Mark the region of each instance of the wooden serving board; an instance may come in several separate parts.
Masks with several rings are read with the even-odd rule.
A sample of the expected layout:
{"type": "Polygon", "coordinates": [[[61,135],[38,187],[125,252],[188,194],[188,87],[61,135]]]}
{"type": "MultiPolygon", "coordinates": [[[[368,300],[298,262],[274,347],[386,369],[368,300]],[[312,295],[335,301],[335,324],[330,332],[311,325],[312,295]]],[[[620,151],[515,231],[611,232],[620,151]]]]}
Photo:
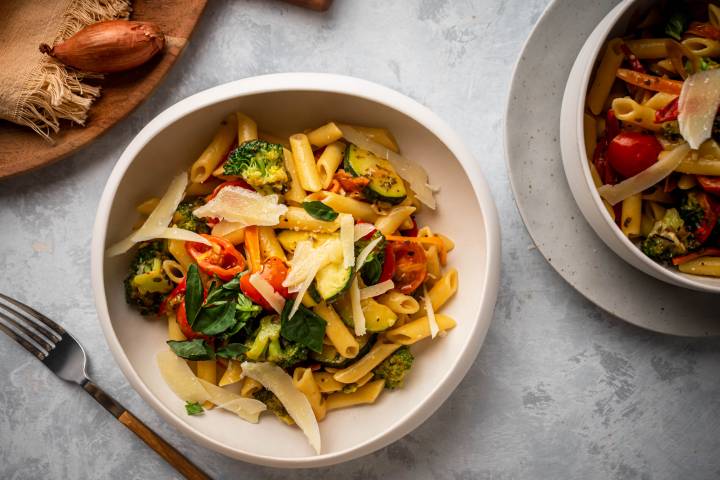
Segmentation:
{"type": "Polygon", "coordinates": [[[134,0],[131,19],[156,22],[165,34],[166,44],[164,51],[157,55],[147,63],[131,71],[108,75],[101,83],[103,93],[90,109],[86,127],[80,127],[64,121],[60,132],[52,135],[55,144],[50,143],[31,130],[5,121],[0,121],[0,178],[6,177],[40,167],[60,159],[76,151],[96,138],[126,116],[144,100],[148,97],[165,76],[184,48],[208,0],[134,0]]]}

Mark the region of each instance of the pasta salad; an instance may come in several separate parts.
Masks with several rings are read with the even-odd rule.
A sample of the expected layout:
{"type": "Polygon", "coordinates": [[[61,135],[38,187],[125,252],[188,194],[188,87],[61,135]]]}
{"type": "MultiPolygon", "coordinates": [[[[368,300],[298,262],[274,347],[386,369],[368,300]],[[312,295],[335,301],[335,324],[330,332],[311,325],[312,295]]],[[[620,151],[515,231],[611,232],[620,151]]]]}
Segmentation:
{"type": "Polygon", "coordinates": [[[137,206],[142,218],[131,235],[108,249],[108,255],[120,255],[137,246],[125,283],[126,301],[145,315],[167,317],[169,348],[157,354],[159,370],[169,387],[185,402],[188,415],[196,415],[219,406],[255,424],[266,409],[286,424],[300,427],[317,453],[322,449],[318,424],[330,411],[374,402],[383,391],[402,387],[415,359],[409,347],[422,340],[440,338],[457,323],[439,310],[457,292],[458,271],[447,267],[447,256],[454,246],[450,239],[418,224],[415,215],[423,208],[436,208],[426,170],[402,156],[389,130],[332,123],[284,139],[260,132],[254,120],[239,112],[226,117],[208,146],[188,170],[174,177],[162,198],[151,198],[137,206]]]}
{"type": "Polygon", "coordinates": [[[657,2],[656,6],[636,22],[626,36],[609,40],[601,56],[588,92],[586,112],[584,116],[585,141],[593,179],[609,214],[621,230],[648,257],[688,274],[720,277],[720,143],[720,120],[717,116],[720,96],[720,7],[708,2],[657,2]]]}

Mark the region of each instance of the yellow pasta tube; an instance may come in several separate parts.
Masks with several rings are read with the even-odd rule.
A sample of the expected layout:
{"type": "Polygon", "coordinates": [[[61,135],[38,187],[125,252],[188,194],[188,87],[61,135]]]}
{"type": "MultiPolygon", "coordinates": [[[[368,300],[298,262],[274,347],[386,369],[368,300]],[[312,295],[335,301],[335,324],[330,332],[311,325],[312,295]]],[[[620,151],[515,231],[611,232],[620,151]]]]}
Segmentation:
{"type": "Polygon", "coordinates": [[[699,57],[716,57],[720,55],[720,42],[711,39],[699,37],[692,37],[681,41],[685,46],[699,57]]]}
{"type": "Polygon", "coordinates": [[[193,164],[190,171],[190,182],[201,183],[205,182],[220,163],[227,152],[236,142],[237,130],[237,119],[235,115],[231,114],[224,119],[212,140],[197,160],[193,164]]]}
{"type": "Polygon", "coordinates": [[[320,177],[317,170],[315,160],[308,138],[305,134],[295,134],[290,137],[290,143],[295,169],[301,185],[304,190],[312,192],[316,192],[322,189],[322,185],[320,177]]]}
{"type": "Polygon", "coordinates": [[[139,204],[136,208],[137,212],[143,215],[149,216],[152,211],[156,208],[158,204],[160,199],[157,197],[152,197],[139,204]]]}
{"type": "Polygon", "coordinates": [[[597,122],[594,116],[588,114],[584,114],[583,130],[586,152],[588,159],[592,159],[596,147],[597,141],[597,122]]]}
{"type": "Polygon", "coordinates": [[[387,128],[369,127],[351,125],[353,128],[359,131],[373,141],[386,147],[396,153],[399,153],[399,147],[392,133],[387,128]]]}
{"type": "Polygon", "coordinates": [[[258,138],[269,143],[281,144],[284,148],[289,149],[290,147],[289,142],[285,139],[281,137],[265,132],[260,131],[258,134],[258,138]]]}
{"type": "Polygon", "coordinates": [[[307,134],[307,138],[311,144],[320,147],[328,145],[341,139],[343,135],[341,131],[333,121],[311,131],[307,134]]]}
{"type": "Polygon", "coordinates": [[[354,358],[358,355],[359,349],[359,345],[357,341],[335,311],[333,307],[328,305],[323,301],[313,307],[313,311],[319,316],[327,322],[325,333],[335,348],[342,357],[347,358],[354,358]]]}
{"type": "Polygon", "coordinates": [[[343,393],[334,393],[328,396],[326,400],[326,410],[329,411],[364,404],[373,404],[384,388],[385,380],[381,379],[369,383],[359,388],[355,392],[347,394],[343,393]]]}
{"type": "Polygon", "coordinates": [[[679,270],[684,273],[707,276],[720,277],[720,257],[705,256],[688,262],[678,266],[679,270]]]}
{"type": "Polygon", "coordinates": [[[302,203],[306,195],[305,191],[302,187],[299,179],[293,158],[292,152],[286,148],[283,149],[284,155],[284,164],[289,176],[289,190],[283,195],[287,203],[294,204],[298,204],[302,203]]]}
{"type": "Polygon", "coordinates": [[[299,367],[293,371],[293,384],[297,390],[304,394],[308,400],[317,420],[320,421],[326,416],[326,404],[315,380],[311,369],[299,367]]]}
{"type": "MultiPolygon", "coordinates": [[[[392,329],[385,333],[388,340],[401,345],[410,345],[431,336],[429,321],[427,317],[422,317],[411,321],[399,327],[392,329]]],[[[440,314],[436,313],[435,318],[441,332],[455,327],[457,323],[450,317],[444,314],[440,314]]]]}
{"type": "Polygon", "coordinates": [[[265,259],[275,257],[279,258],[284,261],[287,261],[285,253],[276,237],[273,227],[262,226],[258,228],[260,248],[262,258],[265,259]]]}
{"type": "Polygon", "coordinates": [[[625,42],[629,49],[640,59],[658,59],[667,57],[666,40],[665,38],[647,38],[645,39],[629,40],[625,42]]]}
{"type": "Polygon", "coordinates": [[[420,306],[417,300],[411,296],[407,295],[395,290],[391,290],[391,291],[377,297],[376,296],[376,301],[381,304],[386,306],[396,314],[413,314],[419,311],[420,306]]]}
{"type": "MultiPolygon", "coordinates": [[[[347,384],[356,382],[370,372],[402,345],[391,343],[385,343],[378,341],[367,354],[357,361],[346,368],[338,371],[334,373],[333,378],[339,382],[347,384]]],[[[429,334],[429,326],[428,328],[428,336],[429,334]]]]}
{"type": "Polygon", "coordinates": [[[720,7],[709,2],[708,7],[708,14],[710,23],[716,28],[720,28],[720,7]]]}
{"type": "Polygon", "coordinates": [[[221,180],[217,179],[209,179],[203,183],[189,183],[186,189],[186,197],[201,196],[208,195],[213,192],[216,187],[220,185],[221,180]]]}
{"type": "Polygon", "coordinates": [[[415,207],[409,206],[398,206],[392,208],[390,212],[387,215],[379,217],[375,222],[375,227],[384,235],[392,235],[410,215],[415,212],[415,207]]]}
{"type": "Polygon", "coordinates": [[[666,106],[678,96],[663,92],[657,92],[646,102],[643,103],[643,105],[656,110],[662,109],[666,106]]]}
{"type": "Polygon", "coordinates": [[[710,158],[693,158],[693,155],[688,155],[680,164],[675,171],[680,173],[700,175],[716,176],[720,176],[720,161],[710,158]]]}
{"type": "Polygon", "coordinates": [[[352,215],[355,219],[359,219],[374,223],[380,216],[373,208],[371,204],[364,202],[332,192],[320,191],[307,196],[305,200],[309,201],[313,200],[320,201],[334,210],[339,213],[346,213],[352,215]]]}
{"type": "Polygon", "coordinates": [[[328,372],[315,372],[314,376],[320,392],[325,393],[330,393],[342,390],[345,385],[339,382],[334,379],[332,374],[328,372]]]}
{"type": "Polygon", "coordinates": [[[608,43],[590,88],[588,95],[588,105],[591,111],[595,115],[600,114],[614,82],[615,82],[615,75],[622,62],[624,57],[620,49],[622,43],[622,39],[613,39],[608,43]]]}
{"type": "Polygon", "coordinates": [[[241,388],[240,395],[244,397],[249,398],[253,396],[257,392],[263,388],[262,384],[251,378],[245,377],[241,388]]]}
{"type": "Polygon", "coordinates": [[[696,186],[697,182],[694,175],[682,174],[677,182],[678,188],[682,190],[688,190],[696,186]]]}
{"type": "Polygon", "coordinates": [[[185,278],[186,271],[177,261],[173,260],[164,260],[162,263],[162,268],[164,272],[168,277],[172,281],[177,284],[182,282],[185,278]]]}
{"type": "Polygon", "coordinates": [[[218,383],[219,386],[224,386],[233,384],[239,382],[242,378],[242,370],[240,366],[240,363],[234,360],[230,359],[226,369],[218,383]]]}
{"type": "Polygon", "coordinates": [[[659,131],[663,130],[663,123],[655,123],[655,110],[646,106],[641,105],[629,97],[615,99],[612,103],[612,108],[617,118],[622,121],[627,122],[648,130],[659,131]]]}
{"type": "Polygon", "coordinates": [[[428,293],[434,311],[438,311],[456,292],[458,287],[458,274],[456,268],[451,268],[435,283],[428,293]]]}
{"type": "Polygon", "coordinates": [[[322,188],[327,189],[332,182],[335,173],[342,161],[344,152],[346,147],[344,143],[338,142],[333,142],[325,147],[325,149],[318,160],[316,165],[322,184],[322,188]]]}
{"type": "Polygon", "coordinates": [[[181,330],[176,320],[175,312],[168,314],[167,318],[168,322],[168,339],[175,341],[184,341],[187,339],[181,330]]]}
{"type": "Polygon", "coordinates": [[[228,241],[234,245],[238,245],[244,243],[245,230],[245,226],[234,225],[224,220],[214,225],[211,231],[213,236],[221,237],[228,241]]]}
{"type": "Polygon", "coordinates": [[[332,221],[327,221],[319,220],[311,216],[301,207],[290,206],[285,214],[280,217],[279,222],[276,228],[281,228],[295,230],[299,230],[323,233],[333,233],[339,229],[339,217],[332,221]]]}
{"type": "Polygon", "coordinates": [[[427,246],[424,246],[426,255],[427,272],[429,277],[433,280],[436,280],[441,277],[441,262],[440,262],[438,250],[436,245],[431,245],[427,246]]]}
{"type": "Polygon", "coordinates": [[[257,123],[251,118],[240,112],[236,112],[237,126],[238,131],[237,135],[238,141],[238,146],[245,142],[258,139],[257,123]]]}
{"type": "Polygon", "coordinates": [[[186,272],[190,264],[194,263],[194,261],[185,248],[185,242],[180,240],[170,239],[172,240],[168,240],[168,250],[169,252],[181,266],[186,272]]]}
{"type": "Polygon", "coordinates": [[[636,194],[622,201],[621,226],[622,232],[628,237],[633,238],[639,236],[641,227],[642,203],[641,194],[636,194]]]}

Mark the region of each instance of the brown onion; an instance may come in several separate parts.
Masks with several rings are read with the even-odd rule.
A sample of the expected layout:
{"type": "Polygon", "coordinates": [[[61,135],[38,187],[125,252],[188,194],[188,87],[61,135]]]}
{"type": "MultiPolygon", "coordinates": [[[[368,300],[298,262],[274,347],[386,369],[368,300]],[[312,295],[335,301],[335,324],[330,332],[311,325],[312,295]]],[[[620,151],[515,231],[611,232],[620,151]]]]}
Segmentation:
{"type": "Polygon", "coordinates": [[[164,35],[156,24],[149,22],[144,22],[121,20],[112,20],[95,23],[84,28],[66,40],[52,47],[46,44],[40,44],[40,51],[54,57],[62,63],[80,70],[97,73],[109,73],[122,71],[134,68],[144,63],[162,49],[164,45],[164,35]]]}

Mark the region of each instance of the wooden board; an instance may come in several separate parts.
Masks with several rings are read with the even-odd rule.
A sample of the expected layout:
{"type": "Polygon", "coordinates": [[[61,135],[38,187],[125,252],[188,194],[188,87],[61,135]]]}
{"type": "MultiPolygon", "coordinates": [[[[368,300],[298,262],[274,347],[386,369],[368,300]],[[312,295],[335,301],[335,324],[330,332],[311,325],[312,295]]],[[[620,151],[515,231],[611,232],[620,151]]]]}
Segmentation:
{"type": "Polygon", "coordinates": [[[6,121],[0,121],[0,178],[6,177],[37,168],[58,160],[76,151],[89,143],[126,116],[151,94],[155,87],[160,83],[183,50],[208,0],[134,0],[131,19],[156,22],[166,35],[166,49],[143,66],[131,71],[108,75],[102,82],[102,95],[91,108],[85,128],[64,122],[59,133],[53,135],[53,145],[29,129],[18,126],[6,121]]]}

